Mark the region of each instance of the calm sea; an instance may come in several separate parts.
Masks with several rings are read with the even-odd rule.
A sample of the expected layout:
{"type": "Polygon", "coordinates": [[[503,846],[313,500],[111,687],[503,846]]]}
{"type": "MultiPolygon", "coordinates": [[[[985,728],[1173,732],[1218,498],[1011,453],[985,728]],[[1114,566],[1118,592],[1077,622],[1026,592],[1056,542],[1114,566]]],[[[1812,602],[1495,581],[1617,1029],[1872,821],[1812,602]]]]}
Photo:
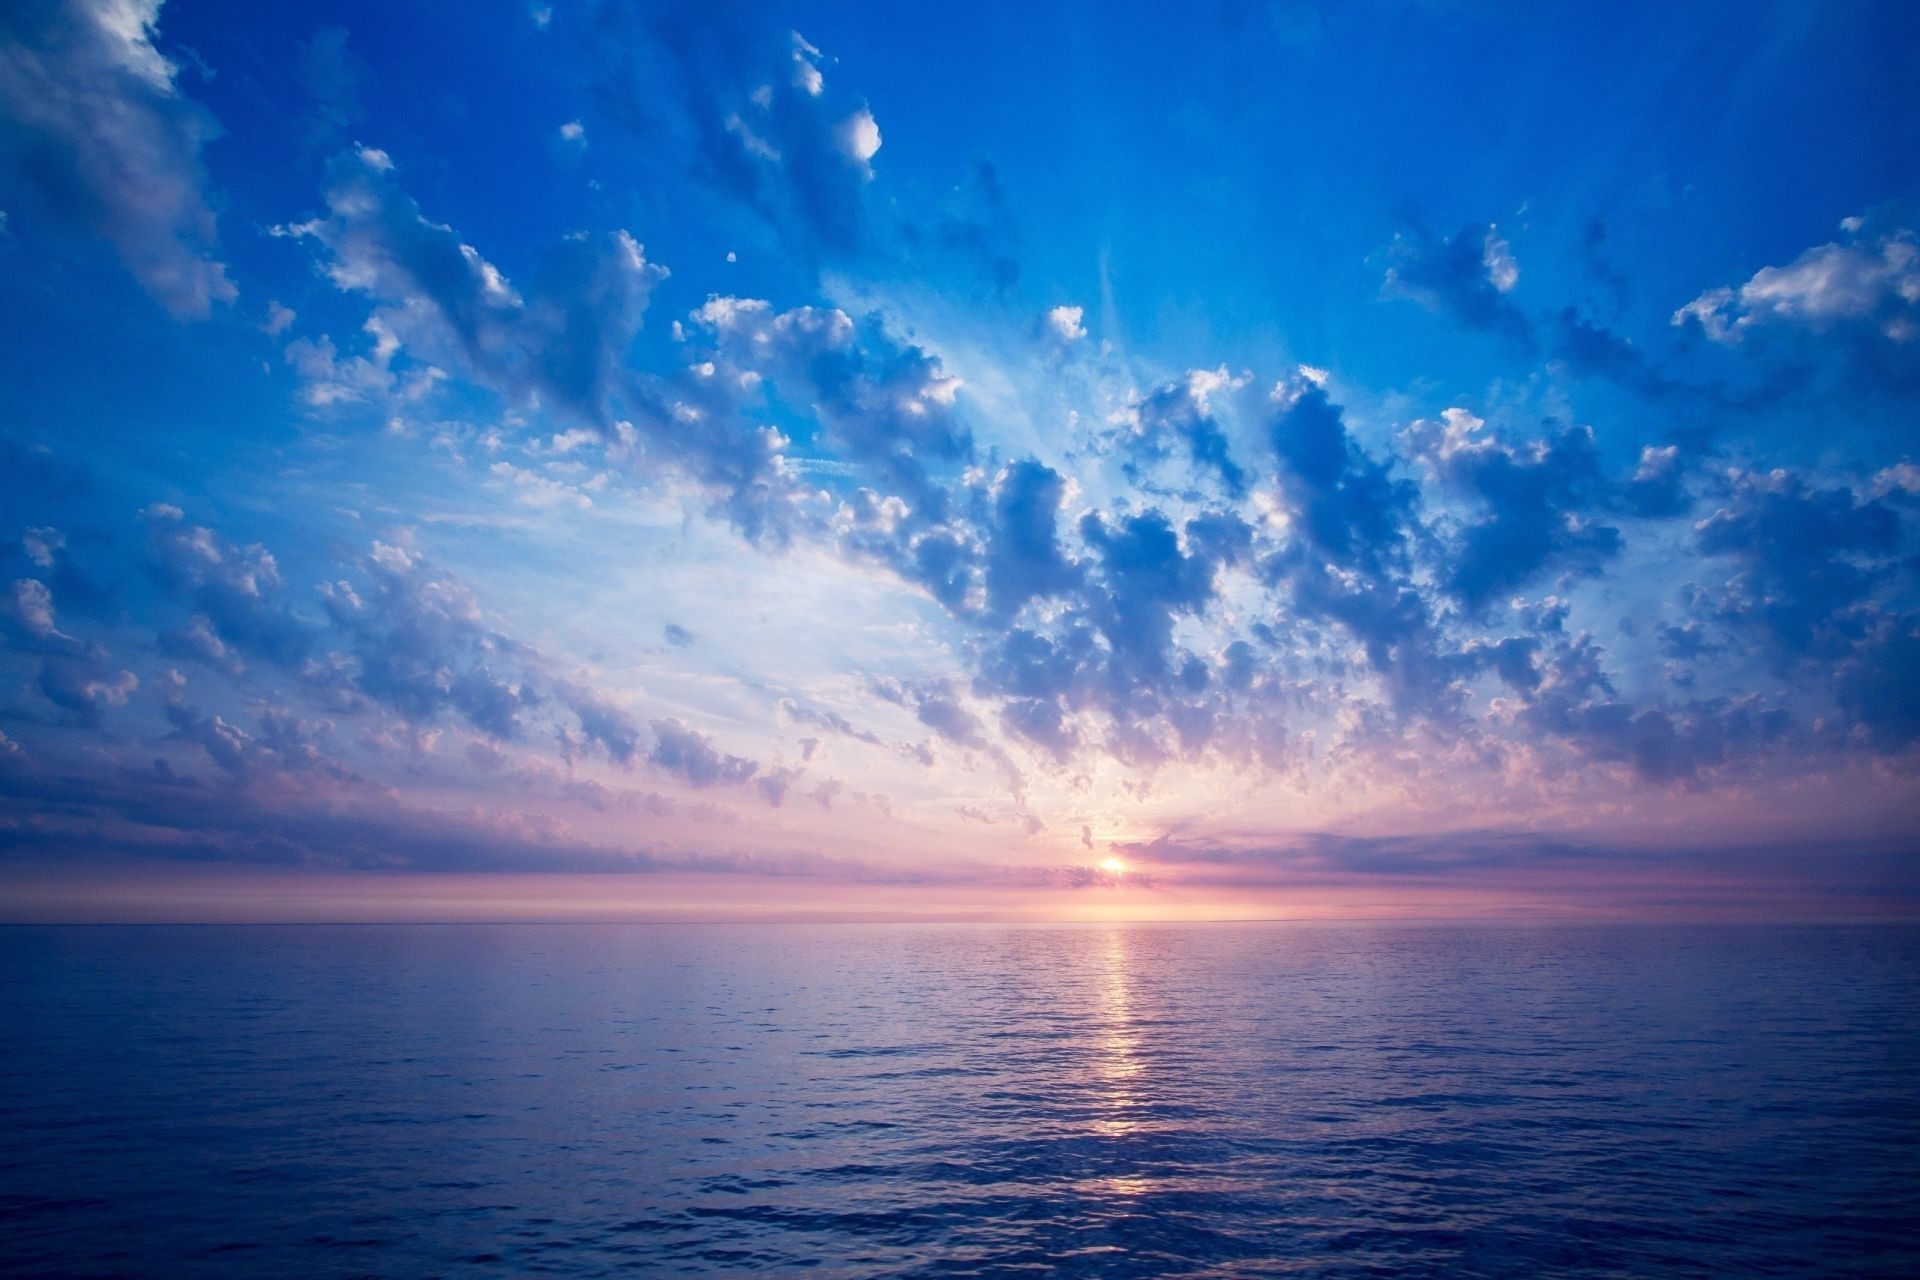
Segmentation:
{"type": "Polygon", "coordinates": [[[357,1276],[809,1273],[816,1276],[1911,1276],[1920,1273],[1920,932],[1898,928],[1443,928],[1287,926],[480,926],[0,929],[0,1271],[10,1275],[357,1276]]]}

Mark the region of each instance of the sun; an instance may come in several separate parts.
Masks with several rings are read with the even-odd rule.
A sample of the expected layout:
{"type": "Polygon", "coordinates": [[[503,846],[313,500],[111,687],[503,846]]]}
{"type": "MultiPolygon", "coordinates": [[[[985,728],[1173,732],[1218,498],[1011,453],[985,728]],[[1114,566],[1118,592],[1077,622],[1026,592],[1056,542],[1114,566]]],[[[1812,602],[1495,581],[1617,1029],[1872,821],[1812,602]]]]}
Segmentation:
{"type": "Polygon", "coordinates": [[[1103,871],[1116,876],[1124,874],[1127,868],[1125,863],[1119,858],[1110,857],[1104,860],[1100,865],[1103,871]]]}

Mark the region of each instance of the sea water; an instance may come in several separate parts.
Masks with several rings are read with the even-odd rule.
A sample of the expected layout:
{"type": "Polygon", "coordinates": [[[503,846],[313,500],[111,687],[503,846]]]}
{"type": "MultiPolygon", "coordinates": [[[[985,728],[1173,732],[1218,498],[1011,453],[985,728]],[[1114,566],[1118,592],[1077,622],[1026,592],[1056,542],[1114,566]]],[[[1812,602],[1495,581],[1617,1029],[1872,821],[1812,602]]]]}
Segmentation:
{"type": "Polygon", "coordinates": [[[1898,927],[924,926],[17,927],[0,931],[0,1273],[71,1276],[788,1275],[853,1276],[1794,1276],[1920,1275],[1920,931],[1898,927]]]}

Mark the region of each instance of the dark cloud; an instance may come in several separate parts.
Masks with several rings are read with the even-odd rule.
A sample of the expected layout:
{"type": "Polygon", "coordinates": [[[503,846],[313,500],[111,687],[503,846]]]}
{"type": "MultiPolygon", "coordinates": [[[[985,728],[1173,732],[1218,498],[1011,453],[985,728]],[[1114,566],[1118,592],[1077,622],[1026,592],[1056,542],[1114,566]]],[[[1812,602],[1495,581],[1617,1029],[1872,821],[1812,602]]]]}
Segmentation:
{"type": "Polygon", "coordinates": [[[842,92],[828,56],[766,15],[672,0],[644,6],[597,4],[586,17],[595,57],[606,71],[597,88],[601,109],[653,148],[668,139],[680,150],[694,175],[710,188],[754,211],[805,258],[854,251],[870,241],[872,234],[865,193],[881,134],[865,102],[842,92]]]}
{"type": "Polygon", "coordinates": [[[372,68],[349,47],[350,33],[345,27],[328,25],[318,28],[302,49],[299,65],[300,78],[315,103],[315,134],[326,144],[337,147],[346,131],[363,117],[362,93],[373,75],[372,68]]]}
{"type": "Polygon", "coordinates": [[[1582,315],[1575,307],[1565,307],[1551,320],[1551,354],[1577,375],[1604,378],[1652,402],[1678,402],[1700,412],[1747,406],[1720,386],[1687,384],[1663,372],[1654,357],[1611,329],[1582,315]]]}
{"type": "Polygon", "coordinates": [[[73,722],[90,727],[99,726],[109,708],[123,707],[140,682],[132,672],[112,666],[104,653],[95,646],[69,654],[50,654],[42,661],[37,688],[52,704],[68,713],[73,722]]]}
{"type": "Polygon", "coordinates": [[[38,659],[38,675],[32,687],[55,707],[64,722],[91,728],[100,726],[108,709],[124,706],[140,682],[133,672],[118,667],[103,647],[62,630],[52,590],[37,578],[18,579],[0,591],[0,654],[9,651],[38,659]]]}
{"type": "Polygon", "coordinates": [[[656,739],[648,758],[654,766],[680,777],[695,788],[706,788],[718,785],[742,785],[754,780],[760,769],[755,761],[718,751],[710,737],[676,719],[659,719],[649,722],[656,739]]]}
{"type": "MultiPolygon", "coordinates": [[[[341,359],[329,340],[295,340],[287,354],[309,380],[309,400],[318,405],[418,391],[429,368],[450,367],[521,407],[544,407],[592,430],[641,470],[661,465],[689,476],[746,536],[777,545],[791,535],[799,493],[781,457],[781,436],[743,417],[758,370],[742,367],[720,377],[710,361],[665,378],[644,378],[625,365],[654,287],[665,274],[624,230],[571,234],[547,249],[527,295],[449,226],[431,220],[397,185],[392,158],[361,147],[329,163],[326,215],[281,230],[322,246],[324,271],[339,289],[369,297],[377,304],[367,325],[376,343],[371,355],[341,359]],[[411,382],[400,383],[393,360],[399,350],[418,363],[411,382]]],[[[806,367],[829,372],[823,352],[788,349],[806,367]]],[[[875,395],[901,390],[889,383],[875,395]]]]}
{"type": "Polygon", "coordinates": [[[814,727],[874,746],[884,745],[879,736],[871,731],[859,729],[844,716],[836,712],[803,706],[791,699],[782,699],[778,708],[791,722],[814,727]]]}
{"type": "Polygon", "coordinates": [[[310,677],[388,706],[414,721],[430,723],[451,711],[478,730],[500,739],[516,738],[521,729],[520,714],[542,701],[525,669],[526,660],[517,643],[484,624],[478,601],[464,584],[433,569],[419,553],[404,546],[375,542],[372,551],[359,561],[360,582],[338,581],[323,588],[328,615],[348,642],[344,662],[310,671],[310,677]]]}
{"type": "Polygon", "coordinates": [[[1601,286],[1609,301],[1616,307],[1624,305],[1631,291],[1631,281],[1614,263],[1609,252],[1610,228],[1605,218],[1597,215],[1585,222],[1575,248],[1575,257],[1593,280],[1601,286]]]}
{"type": "Polygon", "coordinates": [[[1199,613],[1211,595],[1215,562],[1184,549],[1171,523],[1160,512],[1147,512],[1110,522],[1093,512],[1081,520],[1080,535],[1096,556],[1100,571],[1098,583],[1084,598],[1088,618],[1106,640],[1111,656],[1111,678],[1118,686],[1156,686],[1169,675],[1173,625],[1179,615],[1199,613]]]}
{"type": "Polygon", "coordinates": [[[624,767],[637,759],[643,735],[637,720],[626,711],[611,704],[587,688],[565,682],[556,682],[555,697],[574,712],[581,733],[588,739],[599,744],[611,760],[624,767]]]}
{"type": "Polygon", "coordinates": [[[1211,664],[1173,642],[1177,620],[1203,614],[1213,597],[1216,574],[1245,554],[1244,528],[1218,512],[1189,521],[1184,538],[1162,511],[1147,511],[1123,517],[1087,512],[1076,531],[1087,555],[1074,563],[1074,580],[1060,591],[1051,617],[1032,626],[1005,627],[988,620],[973,653],[975,696],[1000,702],[1000,725],[1008,733],[1063,763],[1090,744],[1074,716],[1091,712],[1105,727],[1104,749],[1137,763],[1205,750],[1214,724],[1211,664]]]}
{"type": "Polygon", "coordinates": [[[1270,585],[1287,589],[1286,605],[1298,620],[1335,623],[1361,644],[1371,669],[1380,676],[1397,710],[1451,716],[1462,664],[1444,651],[1430,604],[1413,579],[1415,545],[1424,534],[1417,512],[1417,490],[1359,447],[1347,431],[1340,411],[1314,382],[1300,379],[1275,391],[1270,432],[1282,489],[1292,516],[1287,544],[1261,561],[1260,574],[1270,585]]]}
{"type": "Polygon", "coordinates": [[[950,686],[936,683],[913,691],[914,711],[917,719],[945,740],[970,749],[985,750],[988,745],[983,726],[976,716],[960,704],[950,686]]]}
{"type": "MultiPolygon", "coordinates": [[[[384,707],[418,730],[453,719],[494,740],[519,740],[538,722],[553,730],[566,757],[594,748],[622,767],[640,760],[647,735],[637,717],[562,672],[545,656],[490,624],[471,589],[408,544],[376,541],[369,552],[350,561],[348,575],[320,585],[321,614],[308,619],[292,611],[276,560],[263,546],[239,547],[209,528],[189,524],[176,508],[157,506],[147,512],[160,577],[193,612],[181,625],[160,627],[161,650],[238,676],[244,658],[262,658],[285,670],[322,704],[349,713],[384,707]]],[[[697,733],[673,721],[656,721],[650,761],[699,785],[756,779],[782,792],[785,785],[753,762],[714,756],[697,733]]],[[[112,694],[116,685],[96,672],[88,683],[64,666],[54,673],[63,706],[112,694]]],[[[23,594],[24,605],[38,605],[44,590],[37,583],[23,594]]],[[[205,745],[210,722],[196,721],[192,733],[205,745]]],[[[38,627],[40,613],[26,612],[38,627]]]]}
{"type": "Polygon", "coordinates": [[[1920,618],[1910,616],[1873,618],[1860,640],[1837,666],[1834,683],[1835,696],[1860,740],[1870,749],[1890,754],[1905,751],[1920,741],[1920,618]]]}
{"type": "Polygon", "coordinates": [[[198,746],[217,767],[237,778],[259,777],[284,772],[318,771],[342,780],[350,779],[352,774],[334,761],[322,746],[328,726],[304,721],[285,707],[262,706],[254,733],[228,722],[217,714],[208,714],[186,703],[177,689],[166,699],[164,713],[173,730],[168,739],[198,746]]]}
{"type": "Polygon", "coordinates": [[[999,169],[989,157],[976,156],[968,166],[967,181],[957,185],[931,215],[900,219],[895,230],[910,261],[918,261],[936,250],[964,261],[991,283],[996,293],[1006,296],[1019,281],[1020,267],[1017,252],[1019,234],[999,169]]]}
{"type": "Polygon", "coordinates": [[[162,645],[178,656],[195,657],[217,667],[231,668],[242,654],[290,667],[308,656],[313,644],[310,628],[292,615],[277,560],[263,545],[238,546],[207,527],[189,524],[180,508],[157,503],[146,510],[149,564],[161,581],[193,606],[197,616],[184,627],[166,632],[162,645]]]}
{"type": "Polygon", "coordinates": [[[802,307],[779,313],[763,300],[715,296],[695,313],[695,319],[715,336],[718,369],[706,376],[737,385],[764,380],[781,400],[810,414],[823,435],[819,442],[859,467],[886,494],[904,498],[919,528],[948,518],[950,498],[937,473],[973,458],[972,435],[954,410],[959,383],[931,354],[886,332],[875,317],[860,324],[840,310],[802,307]]]}
{"type": "Polygon", "coordinates": [[[1224,367],[1215,371],[1193,370],[1181,381],[1164,384],[1130,407],[1131,432],[1126,442],[1139,458],[1157,461],[1178,448],[1196,470],[1217,480],[1229,499],[1244,498],[1248,486],[1245,474],[1232,456],[1227,434],[1215,414],[1210,397],[1236,385],[1224,367]]]}
{"type": "Polygon", "coordinates": [[[517,404],[535,400],[588,425],[610,429],[615,405],[628,398],[623,358],[641,323],[651,289],[666,271],[646,261],[641,246],[624,232],[571,234],[548,249],[527,295],[449,226],[430,220],[396,182],[393,161],[384,152],[364,147],[338,155],[328,166],[325,216],[282,229],[284,233],[312,240],[324,250],[326,272],[337,287],[375,300],[377,326],[419,360],[452,365],[517,404]]]}
{"type": "Polygon", "coordinates": [[[408,802],[392,790],[335,770],[305,766],[274,742],[276,731],[264,720],[255,734],[182,706],[177,717],[188,729],[163,745],[187,745],[223,762],[218,774],[202,779],[181,775],[161,756],[146,769],[63,773],[34,762],[0,736],[0,857],[123,857],[364,870],[434,872],[688,872],[715,875],[871,877],[876,870],[816,855],[755,856],[714,849],[675,854],[655,845],[616,845],[583,839],[550,814],[503,805],[484,813],[472,808],[444,809],[408,802]]]}
{"type": "Polygon", "coordinates": [[[1279,480],[1295,517],[1295,539],[1314,555],[1340,567],[1371,576],[1382,576],[1408,563],[1408,531],[1413,522],[1417,492],[1410,482],[1393,478],[1386,465],[1368,456],[1348,435],[1340,409],[1329,400],[1321,386],[1298,379],[1276,392],[1269,439],[1281,467],[1279,480]]]}
{"type": "Polygon", "coordinates": [[[1005,701],[1001,713],[1001,726],[1011,735],[1042,749],[1060,763],[1068,762],[1083,745],[1081,738],[1068,721],[1065,711],[1056,699],[1016,698],[1005,701]]]}
{"type": "Polygon", "coordinates": [[[1067,557],[1058,536],[1058,514],[1066,496],[1066,480],[1056,471],[1033,459],[1013,463],[1001,476],[993,495],[985,563],[985,580],[988,608],[1000,618],[1013,618],[1029,601],[1069,590],[1079,582],[1079,567],[1067,557]]]}
{"type": "Polygon", "coordinates": [[[1706,603],[1722,621],[1760,639],[1781,663],[1845,654],[1861,641],[1871,620],[1865,607],[1901,544],[1899,515],[1884,500],[1867,497],[1844,485],[1823,486],[1786,471],[1736,474],[1720,506],[1696,524],[1698,550],[1736,565],[1736,574],[1708,590],[1706,603]]]}
{"type": "Polygon", "coordinates": [[[1530,354],[1534,346],[1532,323],[1507,296],[1517,281],[1519,272],[1508,245],[1492,224],[1466,226],[1451,236],[1436,237],[1415,226],[1397,235],[1388,251],[1391,263],[1384,280],[1387,292],[1412,297],[1467,328],[1496,333],[1530,354]]]}
{"type": "Polygon", "coordinates": [[[1620,531],[1595,517],[1609,502],[1611,490],[1590,428],[1567,427],[1541,439],[1514,446],[1482,430],[1482,421],[1454,408],[1439,422],[1421,422],[1409,432],[1410,450],[1452,488],[1471,497],[1481,514],[1460,524],[1447,557],[1445,586],[1467,609],[1476,613],[1549,568],[1584,574],[1595,573],[1622,548],[1620,531]]]}
{"type": "Polygon", "coordinates": [[[1595,902],[1622,910],[1672,911],[1676,906],[1717,910],[1744,906],[1776,911],[1783,898],[1804,903],[1810,894],[1830,903],[1875,912],[1920,901],[1909,841],[1901,837],[1834,838],[1825,842],[1817,867],[1808,865],[1803,844],[1791,837],[1768,843],[1696,832],[1690,839],[1637,844],[1570,832],[1481,829],[1424,833],[1366,834],[1316,831],[1278,840],[1251,836],[1223,839],[1172,831],[1153,840],[1113,844],[1131,865],[1218,889],[1346,887],[1358,878],[1390,878],[1404,885],[1521,892],[1581,886],[1595,902]]]}
{"type": "Polygon", "coordinates": [[[1655,783],[1692,782],[1703,772],[1728,765],[1745,766],[1770,747],[1785,741],[1794,728],[1788,711],[1754,696],[1689,701],[1668,706],[1639,706],[1619,696],[1604,669],[1598,645],[1584,635],[1563,643],[1539,666],[1537,682],[1526,693],[1520,723],[1538,735],[1561,738],[1593,760],[1627,764],[1642,778],[1655,783]]]}
{"type": "Polygon", "coordinates": [[[86,467],[56,453],[44,445],[28,443],[0,432],[0,497],[5,498],[8,511],[18,512],[33,500],[69,500],[85,495],[93,488],[91,473],[86,467]]]}
{"type": "Polygon", "coordinates": [[[180,91],[176,68],[154,44],[161,0],[100,4],[77,0],[17,0],[0,9],[0,172],[49,229],[80,228],[107,241],[146,291],[178,318],[199,318],[237,295],[217,252],[216,218],[199,158],[201,146],[219,131],[211,115],[180,91]]]}

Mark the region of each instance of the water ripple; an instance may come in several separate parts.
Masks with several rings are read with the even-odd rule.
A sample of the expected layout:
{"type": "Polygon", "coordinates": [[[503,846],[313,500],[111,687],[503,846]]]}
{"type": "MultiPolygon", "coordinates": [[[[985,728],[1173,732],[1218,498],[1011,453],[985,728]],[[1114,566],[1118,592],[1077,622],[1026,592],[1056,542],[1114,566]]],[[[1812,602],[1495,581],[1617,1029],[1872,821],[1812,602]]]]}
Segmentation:
{"type": "Polygon", "coordinates": [[[1909,1276],[1920,1264],[1920,932],[1900,929],[1459,929],[1199,927],[0,929],[0,1271],[10,1275],[405,1276],[814,1274],[835,1277],[1909,1276]]]}

